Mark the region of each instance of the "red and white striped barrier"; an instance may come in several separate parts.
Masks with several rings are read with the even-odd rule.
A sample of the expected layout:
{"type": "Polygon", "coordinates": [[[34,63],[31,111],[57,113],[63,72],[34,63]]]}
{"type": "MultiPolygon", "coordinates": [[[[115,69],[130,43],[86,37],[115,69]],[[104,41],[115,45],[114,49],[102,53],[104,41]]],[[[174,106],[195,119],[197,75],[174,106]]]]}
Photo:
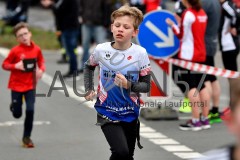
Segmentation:
{"type": "Polygon", "coordinates": [[[178,66],[189,70],[203,73],[212,75],[219,76],[227,78],[240,78],[240,72],[233,71],[224,69],[218,68],[215,67],[202,64],[190,62],[188,61],[176,59],[170,58],[166,59],[162,59],[165,61],[178,66]]]}

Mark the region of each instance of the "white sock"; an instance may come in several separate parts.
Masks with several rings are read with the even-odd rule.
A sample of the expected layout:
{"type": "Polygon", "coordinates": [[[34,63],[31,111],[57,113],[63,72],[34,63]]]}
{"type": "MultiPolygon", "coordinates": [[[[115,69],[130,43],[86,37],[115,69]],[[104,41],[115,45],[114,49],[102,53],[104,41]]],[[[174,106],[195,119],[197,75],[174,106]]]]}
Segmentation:
{"type": "Polygon", "coordinates": [[[199,122],[199,118],[192,118],[192,122],[195,123],[199,122]]]}

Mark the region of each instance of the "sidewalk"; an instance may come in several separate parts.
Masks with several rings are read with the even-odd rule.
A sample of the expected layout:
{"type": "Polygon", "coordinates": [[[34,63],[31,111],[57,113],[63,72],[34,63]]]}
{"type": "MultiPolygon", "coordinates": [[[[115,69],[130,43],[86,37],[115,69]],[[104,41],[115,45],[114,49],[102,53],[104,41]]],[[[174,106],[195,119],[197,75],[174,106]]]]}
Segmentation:
{"type": "MultiPolygon", "coordinates": [[[[29,16],[28,22],[30,26],[37,27],[47,30],[55,31],[54,16],[53,18],[52,10],[50,9],[46,9],[36,6],[32,7],[32,5],[29,10],[28,16],[29,16]]],[[[0,2],[0,16],[1,16],[5,14],[5,3],[1,1],[0,2]]]]}

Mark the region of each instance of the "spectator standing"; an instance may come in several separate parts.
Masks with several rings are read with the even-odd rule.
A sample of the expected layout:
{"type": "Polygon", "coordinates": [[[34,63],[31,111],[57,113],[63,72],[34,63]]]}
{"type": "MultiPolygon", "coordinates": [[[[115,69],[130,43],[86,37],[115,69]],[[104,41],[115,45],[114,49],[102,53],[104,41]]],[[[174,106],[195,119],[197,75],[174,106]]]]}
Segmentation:
{"type": "Polygon", "coordinates": [[[5,21],[7,25],[15,26],[17,23],[22,22],[27,22],[28,16],[28,11],[30,3],[30,0],[7,0],[6,3],[6,15],[1,18],[5,21]]]}
{"type": "Polygon", "coordinates": [[[224,0],[220,0],[222,8],[222,13],[219,32],[219,38],[220,48],[222,52],[222,56],[223,62],[225,68],[230,70],[237,71],[237,57],[239,53],[239,44],[237,34],[237,14],[236,9],[232,1],[224,0]]]}
{"type": "Polygon", "coordinates": [[[69,58],[69,69],[67,73],[63,75],[63,78],[72,78],[78,71],[78,67],[77,56],[74,51],[78,44],[79,23],[78,17],[79,11],[79,5],[77,0],[54,0],[56,1],[48,0],[41,0],[41,4],[45,7],[51,7],[53,10],[55,16],[56,24],[56,25],[61,32],[61,41],[63,45],[63,46],[66,50],[67,54],[69,58]]]}
{"type": "MultiPolygon", "coordinates": [[[[218,32],[220,23],[221,11],[221,6],[219,2],[219,0],[210,0],[212,1],[206,0],[201,0],[201,2],[202,6],[208,17],[207,28],[206,27],[205,39],[206,53],[207,55],[205,64],[209,66],[215,66],[214,60],[217,50],[218,36],[218,32]]],[[[205,85],[206,87],[209,91],[210,97],[211,97],[213,106],[209,113],[209,117],[210,123],[217,123],[222,121],[220,117],[219,109],[220,97],[220,86],[219,81],[218,81],[216,76],[212,75],[206,75],[205,81],[205,85]]]]}
{"type": "MultiPolygon", "coordinates": [[[[220,0],[222,8],[222,14],[220,24],[219,35],[219,39],[220,47],[222,54],[222,58],[225,69],[236,71],[238,70],[237,59],[237,57],[239,53],[239,42],[237,34],[237,14],[236,9],[232,1],[224,0],[220,0]]],[[[227,79],[229,80],[230,92],[230,97],[233,97],[232,93],[235,88],[234,84],[233,79],[227,79]]]]}
{"type": "Polygon", "coordinates": [[[79,13],[82,20],[82,25],[81,29],[82,33],[82,38],[83,56],[81,61],[79,73],[83,73],[83,69],[84,63],[88,60],[89,56],[89,50],[91,43],[91,38],[92,40],[93,38],[96,43],[102,43],[106,41],[107,33],[107,28],[110,27],[110,23],[109,18],[110,20],[109,8],[108,4],[106,0],[80,0],[80,4],[79,5],[80,9],[79,13]]]}
{"type": "MultiPolygon", "coordinates": [[[[206,14],[202,8],[199,0],[182,0],[183,4],[187,7],[186,11],[183,14],[181,19],[180,30],[178,27],[172,20],[168,19],[166,21],[169,26],[171,26],[174,32],[178,37],[181,41],[181,46],[179,56],[179,58],[185,60],[193,62],[204,63],[206,59],[206,52],[204,39],[206,28],[207,22],[207,18],[206,14]]],[[[186,124],[182,124],[178,127],[182,130],[189,130],[198,131],[202,129],[207,129],[211,127],[209,123],[208,117],[209,109],[209,95],[207,90],[204,84],[199,87],[199,84],[203,75],[198,73],[195,74],[188,70],[182,68],[181,73],[182,79],[188,84],[186,87],[187,91],[187,95],[192,105],[192,119],[186,122],[186,124]],[[201,107],[203,116],[200,122],[199,111],[201,107]]]]}

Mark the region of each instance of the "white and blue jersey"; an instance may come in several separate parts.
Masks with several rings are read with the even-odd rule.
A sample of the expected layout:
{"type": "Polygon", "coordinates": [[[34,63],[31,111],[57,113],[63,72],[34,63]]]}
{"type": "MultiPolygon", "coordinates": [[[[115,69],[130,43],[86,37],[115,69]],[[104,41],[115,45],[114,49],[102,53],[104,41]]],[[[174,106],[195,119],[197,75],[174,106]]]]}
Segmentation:
{"type": "Polygon", "coordinates": [[[97,100],[95,104],[95,108],[99,114],[105,116],[114,121],[121,121],[130,122],[136,119],[139,115],[140,104],[139,103],[139,98],[135,93],[130,93],[129,89],[126,89],[120,86],[116,86],[114,83],[116,73],[120,73],[125,76],[128,81],[133,82],[138,82],[140,76],[146,76],[151,69],[149,59],[146,50],[142,47],[133,43],[132,43],[131,47],[125,50],[119,50],[115,49],[111,46],[111,42],[107,42],[98,45],[89,59],[90,66],[95,66],[99,65],[100,69],[100,74],[98,88],[98,96],[97,100]]]}

